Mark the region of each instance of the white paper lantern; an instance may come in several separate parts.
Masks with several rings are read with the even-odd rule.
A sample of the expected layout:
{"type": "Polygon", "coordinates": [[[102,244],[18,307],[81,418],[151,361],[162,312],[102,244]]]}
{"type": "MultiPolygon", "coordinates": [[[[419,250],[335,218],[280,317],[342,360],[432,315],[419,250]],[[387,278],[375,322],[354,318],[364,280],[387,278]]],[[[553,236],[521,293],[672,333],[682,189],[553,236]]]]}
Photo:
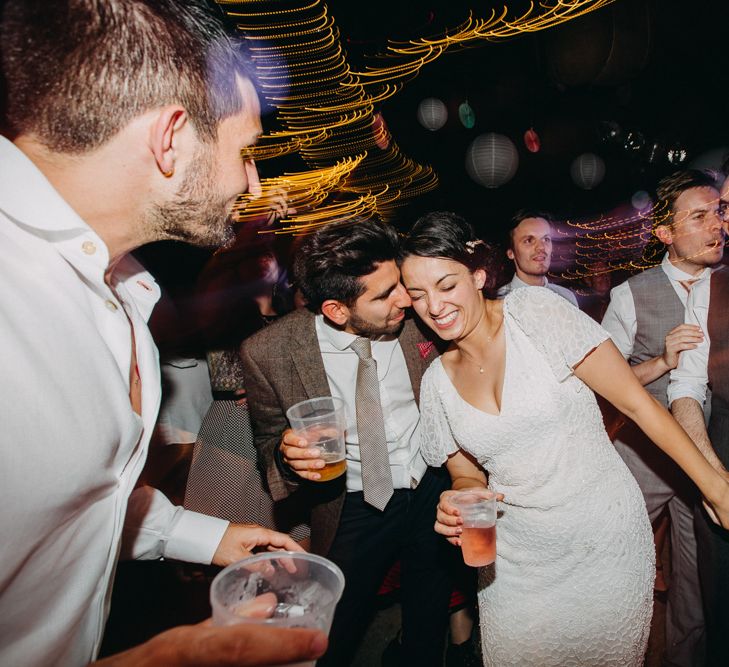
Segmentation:
{"type": "Polygon", "coordinates": [[[652,202],[649,193],[643,190],[638,190],[640,191],[635,192],[631,198],[631,204],[635,210],[640,211],[646,211],[651,208],[652,202]]]}
{"type": "Polygon", "coordinates": [[[468,175],[475,181],[486,188],[496,188],[508,182],[516,173],[519,163],[518,151],[512,141],[506,136],[495,133],[488,133],[479,136],[469,146],[466,153],[466,168],[468,175]]]}
{"type": "Polygon", "coordinates": [[[440,99],[434,98],[426,98],[418,105],[417,118],[422,126],[431,131],[435,131],[444,126],[448,118],[448,114],[446,106],[440,99]]]}
{"type": "Polygon", "coordinates": [[[572,179],[577,186],[585,190],[591,190],[601,183],[605,174],[605,163],[601,157],[592,153],[584,153],[576,158],[572,163],[570,171],[572,179]]]}

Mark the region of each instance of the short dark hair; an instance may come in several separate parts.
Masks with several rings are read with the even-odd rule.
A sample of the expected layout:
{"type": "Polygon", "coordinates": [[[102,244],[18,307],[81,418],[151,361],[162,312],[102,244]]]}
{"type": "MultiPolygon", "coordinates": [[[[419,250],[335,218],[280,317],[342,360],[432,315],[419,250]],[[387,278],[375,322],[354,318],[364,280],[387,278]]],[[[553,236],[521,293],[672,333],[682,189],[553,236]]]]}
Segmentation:
{"type": "Polygon", "coordinates": [[[98,148],[135,117],[153,108],[174,103],[184,106],[201,140],[214,141],[219,121],[242,111],[243,102],[237,80],[251,78],[240,48],[235,45],[209,3],[204,0],[5,0],[2,18],[2,66],[7,88],[7,121],[14,134],[32,134],[52,150],[78,154],[98,148]]]}
{"type": "Polygon", "coordinates": [[[351,307],[365,289],[360,278],[374,272],[381,263],[400,259],[400,242],[396,230],[389,225],[370,220],[331,222],[306,237],[297,252],[294,262],[295,281],[302,292],[310,309],[318,312],[323,302],[331,298],[351,307]]]}
{"type": "Polygon", "coordinates": [[[493,247],[477,237],[472,226],[462,217],[453,212],[439,211],[426,214],[416,221],[403,242],[402,253],[404,257],[411,255],[423,257],[448,259],[463,264],[472,272],[478,269],[484,269],[487,276],[484,291],[491,292],[494,288],[498,262],[493,247]]]}
{"type": "Polygon", "coordinates": [[[513,235],[515,230],[525,219],[532,218],[543,218],[551,227],[553,224],[553,216],[549,213],[542,210],[526,208],[519,208],[513,215],[509,223],[504,242],[505,248],[513,250],[513,235]]]}
{"type": "Polygon", "coordinates": [[[660,180],[656,189],[657,203],[655,208],[654,225],[673,224],[674,205],[676,201],[683,192],[695,188],[707,187],[716,188],[716,184],[713,177],[704,171],[689,169],[676,172],[660,180]]]}

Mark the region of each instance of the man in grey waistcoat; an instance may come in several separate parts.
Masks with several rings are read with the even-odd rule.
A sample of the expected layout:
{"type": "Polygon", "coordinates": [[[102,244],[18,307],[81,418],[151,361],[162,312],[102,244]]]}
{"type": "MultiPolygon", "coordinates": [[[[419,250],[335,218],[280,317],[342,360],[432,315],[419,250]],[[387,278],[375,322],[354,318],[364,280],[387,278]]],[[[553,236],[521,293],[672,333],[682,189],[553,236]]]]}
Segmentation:
{"type": "MultiPolygon", "coordinates": [[[[718,193],[711,178],[701,171],[685,170],[660,180],[657,190],[658,201],[654,210],[654,235],[667,249],[661,264],[634,276],[612,290],[610,302],[602,323],[647,390],[666,407],[669,372],[676,367],[681,353],[695,348],[703,339],[707,321],[693,305],[708,290],[712,270],[723,256],[723,235],[718,193]]],[[[645,437],[632,421],[628,420],[616,434],[615,446],[638,482],[644,496],[651,521],[655,520],[666,507],[669,511],[671,530],[671,579],[666,616],[666,642],[664,665],[700,666],[704,659],[704,622],[697,564],[695,535],[693,525],[693,507],[697,493],[694,486],[673,462],[645,437]]]]}
{"type": "MultiPolygon", "coordinates": [[[[704,292],[702,302],[695,304],[697,312],[701,312],[707,323],[705,339],[697,348],[682,354],[678,367],[672,371],[668,392],[668,398],[673,415],[715,467],[729,467],[729,270],[724,267],[712,275],[709,291],[704,292]],[[710,405],[710,418],[707,426],[704,417],[704,406],[710,405]]],[[[726,667],[729,663],[729,531],[713,529],[705,508],[698,502],[695,507],[695,526],[697,541],[698,563],[705,614],[707,649],[706,667],[726,667]]],[[[722,201],[721,210],[725,225],[729,217],[729,207],[726,202],[729,195],[729,178],[721,190],[722,201]]]]}

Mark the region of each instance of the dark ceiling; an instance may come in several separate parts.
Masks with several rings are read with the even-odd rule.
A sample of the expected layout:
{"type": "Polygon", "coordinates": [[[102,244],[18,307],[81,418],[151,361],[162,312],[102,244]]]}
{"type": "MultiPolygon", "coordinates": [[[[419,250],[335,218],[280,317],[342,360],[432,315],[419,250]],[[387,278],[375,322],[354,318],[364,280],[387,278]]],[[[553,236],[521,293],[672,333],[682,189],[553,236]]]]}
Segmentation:
{"type": "MultiPolygon", "coordinates": [[[[611,5],[551,30],[525,35],[511,40],[448,53],[422,69],[418,77],[382,106],[382,113],[396,141],[407,155],[434,167],[440,179],[439,190],[410,203],[403,211],[403,225],[422,211],[443,208],[461,211],[488,235],[496,236],[514,210],[523,206],[549,209],[561,217],[598,214],[628,200],[636,190],[651,190],[658,179],[679,167],[665,159],[670,147],[683,147],[688,154],[684,166],[709,149],[728,145],[727,44],[725,35],[729,10],[726,3],[682,2],[675,0],[618,0],[611,5]],[[519,151],[520,167],[511,182],[497,189],[487,189],[470,180],[464,169],[466,149],[476,136],[486,132],[497,132],[509,136],[519,151]],[[571,161],[584,151],[598,153],[607,163],[604,182],[589,192],[575,186],[570,176],[571,161]],[[421,127],[415,117],[420,100],[430,96],[441,98],[449,108],[449,121],[434,133],[421,127]],[[476,113],[476,126],[468,131],[458,120],[457,108],[466,98],[476,113]],[[530,154],[524,146],[523,133],[532,125],[543,141],[540,153],[530,154]],[[604,141],[605,121],[617,123],[623,134],[619,142],[604,141]],[[630,131],[640,149],[625,149],[624,138],[630,131]],[[657,156],[649,157],[654,144],[658,144],[657,156]]],[[[332,0],[327,4],[339,27],[352,65],[363,64],[363,55],[380,52],[387,38],[401,40],[436,33],[465,21],[470,7],[476,16],[486,16],[490,7],[501,8],[503,3],[448,0],[406,3],[370,0],[366,3],[332,0]]],[[[507,3],[513,15],[529,4],[520,1],[507,3]]]]}

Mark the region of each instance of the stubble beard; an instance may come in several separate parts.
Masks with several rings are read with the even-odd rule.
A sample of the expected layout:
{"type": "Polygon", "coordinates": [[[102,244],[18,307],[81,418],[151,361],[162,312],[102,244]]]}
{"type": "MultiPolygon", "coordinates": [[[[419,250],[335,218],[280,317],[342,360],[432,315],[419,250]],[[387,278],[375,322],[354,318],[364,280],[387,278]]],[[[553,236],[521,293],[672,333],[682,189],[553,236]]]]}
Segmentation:
{"type": "Polygon", "coordinates": [[[358,335],[370,338],[373,338],[384,335],[393,335],[399,332],[403,325],[404,319],[393,324],[377,325],[365,319],[358,316],[356,312],[350,312],[348,324],[352,331],[358,335]]]}
{"type": "Polygon", "coordinates": [[[174,240],[200,247],[215,248],[227,245],[233,241],[235,236],[229,214],[229,202],[218,194],[213,173],[211,152],[203,147],[199,147],[195,154],[192,167],[185,176],[179,189],[171,201],[153,205],[149,212],[145,224],[152,229],[156,240],[174,240]]]}

